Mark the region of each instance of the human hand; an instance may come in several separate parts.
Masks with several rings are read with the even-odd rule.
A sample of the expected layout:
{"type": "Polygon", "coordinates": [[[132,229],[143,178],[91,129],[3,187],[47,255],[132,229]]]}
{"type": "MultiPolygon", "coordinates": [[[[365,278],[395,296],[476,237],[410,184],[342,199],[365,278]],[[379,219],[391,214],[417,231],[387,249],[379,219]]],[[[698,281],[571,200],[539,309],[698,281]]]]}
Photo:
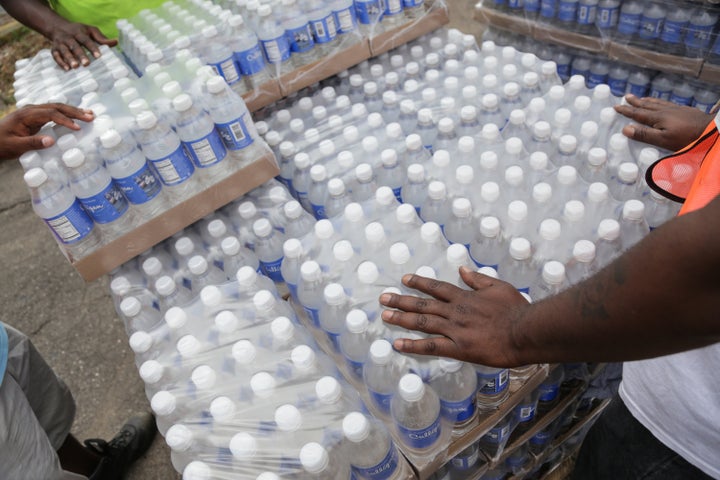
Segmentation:
{"type": "Polygon", "coordinates": [[[42,126],[51,121],[74,130],[79,130],[80,126],[72,120],[75,119],[87,122],[92,121],[94,117],[93,112],[58,103],[39,105],[29,105],[14,111],[0,119],[0,158],[15,158],[28,151],[48,148],[54,144],[54,139],[46,135],[36,135],[42,126]]]}
{"type": "Polygon", "coordinates": [[[98,45],[116,46],[117,41],[106,38],[96,27],[78,23],[64,21],[59,25],[52,29],[51,42],[52,40],[52,55],[57,64],[65,70],[81,66],[87,66],[90,62],[85,48],[97,59],[101,55],[98,45]]]}
{"type": "Polygon", "coordinates": [[[406,295],[382,294],[379,302],[386,307],[398,310],[384,310],[380,316],[385,322],[412,330],[418,330],[435,336],[421,340],[399,339],[394,342],[394,348],[403,353],[450,357],[469,362],[501,367],[517,366],[523,364],[518,355],[515,330],[517,324],[530,306],[523,296],[510,284],[472,271],[462,266],[460,270],[461,279],[473,290],[465,290],[448,283],[415,275],[405,275],[402,280],[405,285],[433,297],[429,299],[406,295]]]}
{"type": "Polygon", "coordinates": [[[633,95],[626,95],[625,98],[629,105],[619,105],[615,107],[615,111],[639,123],[625,126],[622,133],[632,139],[650,144],[673,151],[678,151],[700,137],[709,123],[714,117],[695,108],[677,105],[667,101],[655,98],[639,98],[633,95]]]}

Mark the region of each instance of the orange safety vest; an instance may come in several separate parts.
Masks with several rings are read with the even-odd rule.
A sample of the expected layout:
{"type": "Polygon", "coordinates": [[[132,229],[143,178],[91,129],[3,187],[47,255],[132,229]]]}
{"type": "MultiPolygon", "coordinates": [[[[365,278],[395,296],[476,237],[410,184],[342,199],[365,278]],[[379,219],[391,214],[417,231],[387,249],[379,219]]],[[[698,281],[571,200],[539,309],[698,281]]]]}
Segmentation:
{"type": "Polygon", "coordinates": [[[684,203],[678,215],[687,213],[704,207],[720,193],[720,136],[716,120],[720,122],[719,118],[711,121],[701,136],[691,144],[679,151],[659,160],[649,167],[646,173],[646,180],[649,186],[659,193],[675,201],[684,203]]]}

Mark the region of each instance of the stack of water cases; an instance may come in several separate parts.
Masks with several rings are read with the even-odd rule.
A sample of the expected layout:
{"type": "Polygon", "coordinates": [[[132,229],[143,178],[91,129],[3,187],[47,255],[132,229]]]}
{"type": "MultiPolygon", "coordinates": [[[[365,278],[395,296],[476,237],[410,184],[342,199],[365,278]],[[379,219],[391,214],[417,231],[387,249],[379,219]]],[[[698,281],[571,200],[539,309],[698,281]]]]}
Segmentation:
{"type": "Polygon", "coordinates": [[[272,110],[257,126],[282,160],[281,182],[271,181],[114,272],[111,287],[129,334],[159,425],[173,451],[175,465],[188,478],[273,478],[307,473],[311,478],[348,478],[347,461],[356,478],[406,478],[410,473],[397,447],[424,478],[454,457],[438,475],[476,479],[491,465],[490,478],[529,474],[552,449],[550,461],[557,462],[581,441],[584,430],[574,435],[566,450],[554,448],[553,440],[594,404],[577,396],[590,375],[585,364],[557,366],[546,379],[546,367],[529,366],[508,370],[438,358],[402,355],[392,349],[393,339],[422,336],[381,322],[378,298],[383,292],[412,293],[399,283],[401,275],[414,272],[465,287],[457,272],[463,265],[509,281],[531,298],[543,298],[590,274],[646,233],[645,200],[657,226],[674,213],[669,205],[644,192],[634,158],[650,163],[660,152],[626,143],[607,87],[589,91],[576,79],[561,87],[553,64],[510,50],[486,44],[482,55],[470,37],[449,29],[354,68],[345,81],[335,79],[272,110]],[[291,296],[289,304],[277,298],[276,287],[291,296]],[[542,418],[559,407],[549,423],[542,418]],[[583,118],[600,117],[599,124],[583,118]]]}
{"type": "Polygon", "coordinates": [[[94,122],[80,123],[81,129],[76,131],[51,123],[42,128],[42,133],[53,136],[57,141],[51,148],[27,153],[20,157],[36,214],[43,218],[72,261],[83,257],[271,153],[258,135],[244,101],[208,66],[203,67],[199,59],[183,64],[176,62],[161,68],[154,77],[136,78],[109,49],[86,69],[65,72],[55,66],[49,54],[41,53],[30,62],[22,62],[16,73],[17,83],[29,85],[18,90],[19,104],[55,101],[76,105],[94,111],[94,122]]]}
{"type": "Polygon", "coordinates": [[[188,0],[167,2],[154,10],[144,10],[131,19],[118,21],[120,46],[138,72],[144,72],[179,56],[184,60],[192,51],[221,74],[236,92],[241,93],[258,88],[271,77],[278,78],[301,67],[348,48],[366,38],[394,29],[423,16],[427,8],[435,5],[442,6],[441,2],[418,0],[336,0],[331,2],[315,0],[288,0],[267,2],[249,1],[217,1],[188,0]]]}

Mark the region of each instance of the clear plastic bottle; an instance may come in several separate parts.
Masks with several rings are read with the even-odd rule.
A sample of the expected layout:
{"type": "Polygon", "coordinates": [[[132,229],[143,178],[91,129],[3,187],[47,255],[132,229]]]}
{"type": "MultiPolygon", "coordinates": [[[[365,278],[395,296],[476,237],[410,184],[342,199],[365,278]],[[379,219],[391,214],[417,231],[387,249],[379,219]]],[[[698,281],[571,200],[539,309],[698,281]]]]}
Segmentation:
{"type": "Polygon", "coordinates": [[[367,314],[363,310],[357,309],[352,309],[347,314],[345,318],[345,330],[339,337],[340,352],[343,356],[351,374],[358,380],[362,380],[363,376],[363,369],[368,359],[370,346],[372,341],[372,333],[369,329],[369,322],[367,314]]]}
{"type": "Polygon", "coordinates": [[[480,411],[492,410],[502,404],[509,397],[509,369],[492,367],[476,364],[475,368],[477,379],[477,406],[480,411]]]}
{"type": "Polygon", "coordinates": [[[509,254],[503,260],[498,267],[498,271],[504,280],[508,282],[521,292],[530,294],[530,288],[534,281],[537,275],[537,270],[532,260],[532,251],[530,242],[526,239],[521,237],[516,237],[511,240],[509,250],[509,254]]]}
{"type": "Polygon", "coordinates": [[[580,240],[575,243],[572,251],[573,256],[566,266],[566,276],[570,284],[576,284],[592,275],[599,269],[596,260],[596,248],[594,243],[588,240],[580,240]]]}
{"type": "Polygon", "coordinates": [[[415,208],[417,213],[419,214],[422,205],[427,197],[427,184],[425,176],[425,170],[422,164],[416,163],[408,165],[406,179],[401,189],[401,202],[412,204],[415,208]]]}
{"type": "Polygon", "coordinates": [[[101,233],[109,238],[114,238],[131,230],[134,219],[127,199],[120,188],[113,182],[111,177],[104,167],[91,158],[87,158],[83,152],[76,148],[72,148],[63,154],[63,162],[68,169],[70,180],[70,189],[99,228],[101,233]]]}
{"type": "Polygon", "coordinates": [[[634,199],[624,202],[620,224],[622,243],[622,250],[627,250],[644,238],[648,234],[650,230],[645,217],[645,205],[639,200],[634,199]]]}
{"type": "Polygon", "coordinates": [[[271,5],[262,5],[257,9],[258,17],[258,23],[256,32],[271,73],[275,76],[279,76],[291,70],[291,54],[290,45],[284,29],[273,15],[273,11],[271,5]]]}
{"type": "Polygon", "coordinates": [[[598,266],[601,268],[608,264],[622,252],[622,241],[620,237],[620,225],[616,220],[607,218],[600,221],[597,230],[598,239],[596,242],[596,255],[598,266]]]}
{"type": "Polygon", "coordinates": [[[210,95],[206,97],[206,105],[217,130],[228,152],[238,164],[234,165],[234,170],[238,169],[255,160],[259,153],[253,146],[257,133],[255,129],[249,112],[242,98],[229,88],[220,77],[215,76],[206,81],[206,88],[210,95]]]}
{"type": "Polygon", "coordinates": [[[697,58],[703,58],[707,51],[712,37],[711,33],[718,20],[718,15],[716,10],[708,8],[705,6],[697,6],[694,10],[685,30],[684,40],[686,56],[697,58]]]}
{"type": "Polygon", "coordinates": [[[363,369],[363,379],[371,399],[373,406],[383,415],[390,415],[391,399],[395,394],[399,380],[402,374],[402,367],[399,359],[394,352],[391,344],[386,340],[375,340],[370,346],[369,357],[363,369]]]}
{"type": "Polygon", "coordinates": [[[434,181],[428,185],[428,198],[425,203],[421,206],[420,214],[424,222],[434,222],[443,227],[450,217],[450,204],[447,196],[447,192],[444,182],[434,181]]]}
{"type": "Polygon", "coordinates": [[[476,403],[477,377],[475,371],[471,365],[456,360],[441,358],[439,362],[440,370],[435,378],[430,381],[430,386],[437,392],[440,399],[441,415],[453,425],[453,436],[460,436],[466,433],[472,426],[477,414],[476,403]]]}
{"type": "Polygon", "coordinates": [[[348,464],[346,464],[343,458],[336,454],[331,457],[328,451],[321,444],[314,442],[305,444],[301,449],[299,456],[300,462],[307,473],[313,478],[320,480],[333,480],[350,477],[350,469],[348,464]]]}
{"type": "Polygon", "coordinates": [[[623,202],[632,199],[640,199],[641,193],[639,182],[639,167],[633,162],[623,162],[618,166],[616,179],[609,185],[611,195],[617,200],[623,202]]]}
{"type": "Polygon", "coordinates": [[[383,478],[390,480],[398,480],[406,477],[409,473],[404,466],[404,463],[399,463],[399,453],[383,423],[371,419],[359,412],[351,412],[345,416],[342,423],[343,433],[345,437],[350,443],[353,453],[351,463],[354,473],[361,478],[375,478],[380,471],[383,478]]]}
{"type": "Polygon", "coordinates": [[[391,405],[392,416],[401,440],[409,451],[416,457],[422,459],[430,459],[434,457],[440,447],[440,439],[442,426],[440,420],[440,401],[434,390],[426,386],[420,377],[414,374],[405,374],[398,383],[398,394],[392,398],[391,405]]]}
{"type": "Polygon", "coordinates": [[[281,267],[283,256],[282,246],[283,242],[282,235],[274,230],[271,224],[267,219],[261,218],[253,223],[253,231],[256,237],[255,244],[255,252],[260,262],[260,267],[264,274],[276,282],[282,282],[281,267]]]}
{"type": "Polygon", "coordinates": [[[331,344],[336,352],[340,353],[340,336],[345,329],[345,318],[350,308],[348,298],[343,288],[343,286],[337,283],[330,283],[323,290],[324,304],[320,310],[318,317],[320,326],[326,334],[331,344]]]}
{"type": "Polygon", "coordinates": [[[543,266],[539,281],[534,289],[536,299],[540,300],[547,297],[552,296],[558,293],[567,286],[566,272],[563,263],[555,260],[551,260],[546,262],[543,266]]]}
{"type": "Polygon", "coordinates": [[[181,94],[173,99],[173,107],[177,114],[177,120],[176,129],[178,134],[191,156],[195,167],[199,169],[198,173],[209,183],[213,184],[225,178],[229,172],[227,162],[222,161],[227,158],[227,151],[209,115],[203,111],[193,106],[193,99],[188,94],[181,94]]]}
{"type": "Polygon", "coordinates": [[[24,174],[24,180],[29,189],[33,210],[47,225],[72,259],[80,258],[94,249],[99,243],[99,233],[93,221],[70,190],[64,184],[49,178],[46,172],[40,168],[32,168],[24,174]]]}
{"type": "Polygon", "coordinates": [[[320,265],[314,261],[305,261],[300,268],[300,278],[297,288],[297,298],[314,326],[319,327],[319,320],[320,310],[323,304],[323,292],[322,273],[320,269],[320,265]]]}
{"type": "Polygon", "coordinates": [[[309,155],[304,152],[299,152],[294,158],[295,171],[292,179],[292,183],[297,199],[306,210],[310,211],[311,207],[308,198],[308,192],[311,180],[310,173],[312,162],[309,155]]]}
{"type": "Polygon", "coordinates": [[[247,90],[253,90],[269,80],[263,55],[261,46],[255,33],[252,29],[245,25],[242,15],[233,15],[228,20],[228,26],[227,39],[230,48],[233,52],[234,60],[245,84],[247,90]]]}
{"type": "Polygon", "coordinates": [[[452,203],[452,215],[445,226],[444,233],[449,242],[461,244],[469,248],[476,236],[476,225],[473,218],[471,201],[466,198],[455,198],[452,203]]]}
{"type": "Polygon", "coordinates": [[[679,205],[658,193],[653,190],[645,199],[646,211],[645,215],[650,229],[651,231],[660,226],[672,218],[676,216],[679,210],[679,205]]]}

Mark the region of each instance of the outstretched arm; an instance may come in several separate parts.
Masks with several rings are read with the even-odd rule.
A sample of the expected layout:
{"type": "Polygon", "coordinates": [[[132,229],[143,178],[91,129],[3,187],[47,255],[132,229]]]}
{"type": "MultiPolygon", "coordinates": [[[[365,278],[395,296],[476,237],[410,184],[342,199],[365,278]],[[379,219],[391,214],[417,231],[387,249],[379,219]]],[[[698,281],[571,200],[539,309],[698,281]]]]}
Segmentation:
{"type": "Polygon", "coordinates": [[[673,151],[680,150],[701,136],[704,130],[714,116],[703,112],[695,108],[677,105],[667,101],[655,98],[639,98],[633,95],[626,95],[627,105],[619,105],[615,107],[617,112],[635,121],[636,123],[628,125],[623,129],[623,133],[629,138],[673,151]]]}
{"type": "Polygon", "coordinates": [[[53,11],[45,0],[0,0],[0,4],[13,17],[30,28],[37,31],[52,42],[52,55],[56,62],[65,70],[90,64],[85,48],[96,58],[100,56],[98,45],[105,45],[114,46],[118,42],[106,38],[96,27],[68,21],[53,11]]]}
{"type": "Polygon", "coordinates": [[[81,120],[85,122],[94,120],[92,111],[79,109],[65,104],[53,103],[55,104],[29,105],[13,112],[0,119],[0,159],[15,158],[28,151],[44,149],[53,145],[55,139],[46,135],[36,135],[41,127],[51,121],[74,130],[79,130],[80,126],[73,120],[81,120]]]}
{"type": "Polygon", "coordinates": [[[515,366],[533,363],[588,361],[615,361],[648,358],[709,345],[720,341],[720,251],[717,240],[720,236],[720,196],[704,208],[674,219],[654,231],[636,246],[591,278],[555,296],[530,305],[509,284],[466,270],[461,272],[463,279],[474,291],[467,291],[445,283],[409,274],[402,279],[405,284],[436,298],[430,299],[390,294],[381,295],[381,303],[392,310],[383,310],[382,317],[386,322],[436,335],[428,339],[416,340],[403,339],[395,341],[395,347],[402,352],[452,357],[493,366],[515,366]]]}

